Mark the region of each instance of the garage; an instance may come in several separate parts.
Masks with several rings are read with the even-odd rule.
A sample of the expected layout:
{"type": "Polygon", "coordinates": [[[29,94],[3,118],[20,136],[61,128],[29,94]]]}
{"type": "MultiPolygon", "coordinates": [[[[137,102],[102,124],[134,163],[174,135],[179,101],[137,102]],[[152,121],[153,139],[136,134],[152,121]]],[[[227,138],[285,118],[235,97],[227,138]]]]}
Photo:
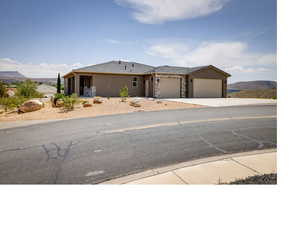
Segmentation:
{"type": "Polygon", "coordinates": [[[193,97],[196,98],[221,98],[222,96],[222,80],[218,79],[193,79],[193,97]]]}
{"type": "Polygon", "coordinates": [[[180,98],[180,79],[178,78],[160,78],[159,82],[160,98],[180,98]]]}

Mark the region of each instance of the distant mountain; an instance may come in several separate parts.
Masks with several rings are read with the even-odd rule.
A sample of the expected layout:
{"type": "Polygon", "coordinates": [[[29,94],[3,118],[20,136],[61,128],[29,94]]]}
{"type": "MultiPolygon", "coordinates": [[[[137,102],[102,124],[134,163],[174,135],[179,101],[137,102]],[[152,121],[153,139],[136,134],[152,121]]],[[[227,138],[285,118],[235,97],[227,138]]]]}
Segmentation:
{"type": "MultiPolygon", "coordinates": [[[[9,84],[13,83],[20,82],[24,81],[28,79],[35,81],[35,82],[47,84],[54,85],[56,84],[57,80],[56,78],[32,78],[26,77],[26,76],[22,74],[17,71],[0,71],[0,81],[2,81],[9,84]]],[[[64,78],[63,80],[62,78],[62,84],[63,82],[64,78]]]]}
{"type": "Polygon", "coordinates": [[[25,76],[17,71],[0,71],[0,78],[13,78],[20,79],[24,78],[22,79],[26,78],[25,76]]]}
{"type": "Polygon", "coordinates": [[[228,85],[228,89],[231,90],[253,90],[264,89],[268,89],[277,88],[277,82],[275,81],[266,81],[261,80],[257,81],[251,81],[239,82],[231,84],[228,85]]]}

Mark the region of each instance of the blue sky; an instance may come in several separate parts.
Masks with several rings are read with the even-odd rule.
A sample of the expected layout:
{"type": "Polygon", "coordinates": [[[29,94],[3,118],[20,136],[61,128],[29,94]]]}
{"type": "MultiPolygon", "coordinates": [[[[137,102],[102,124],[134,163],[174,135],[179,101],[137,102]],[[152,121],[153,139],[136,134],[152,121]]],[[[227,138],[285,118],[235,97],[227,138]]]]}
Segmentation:
{"type": "Polygon", "coordinates": [[[276,80],[276,0],[135,0],[36,0],[0,0],[0,70],[17,70],[30,77],[55,77],[58,72],[65,73],[74,68],[119,59],[139,62],[154,65],[198,66],[212,64],[232,74],[231,82],[246,80],[276,80]]]}

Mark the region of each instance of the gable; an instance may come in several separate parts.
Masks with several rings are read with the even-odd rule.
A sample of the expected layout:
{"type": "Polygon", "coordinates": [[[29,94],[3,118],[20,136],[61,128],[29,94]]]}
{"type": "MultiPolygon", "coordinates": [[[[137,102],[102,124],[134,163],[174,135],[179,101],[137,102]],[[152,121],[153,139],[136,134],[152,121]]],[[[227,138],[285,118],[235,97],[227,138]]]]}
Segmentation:
{"type": "Polygon", "coordinates": [[[199,70],[194,71],[189,74],[190,78],[199,78],[216,79],[223,79],[221,80],[227,79],[230,75],[223,71],[216,68],[212,66],[209,66],[205,68],[202,68],[199,70]]]}

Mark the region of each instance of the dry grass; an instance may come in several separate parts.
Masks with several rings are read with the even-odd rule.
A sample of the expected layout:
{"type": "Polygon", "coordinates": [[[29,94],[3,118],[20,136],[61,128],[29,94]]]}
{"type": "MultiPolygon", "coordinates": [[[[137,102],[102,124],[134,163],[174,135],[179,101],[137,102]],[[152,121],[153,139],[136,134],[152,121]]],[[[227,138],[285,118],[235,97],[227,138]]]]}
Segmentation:
{"type": "Polygon", "coordinates": [[[277,89],[262,89],[258,90],[242,90],[238,92],[228,93],[228,97],[235,98],[256,98],[273,99],[277,99],[277,89]]]}
{"type": "MultiPolygon", "coordinates": [[[[93,104],[92,107],[84,108],[82,104],[76,105],[74,111],[64,112],[59,108],[52,108],[50,101],[45,103],[45,107],[38,111],[28,113],[20,114],[15,113],[2,115],[0,113],[0,121],[9,121],[32,120],[47,120],[60,119],[73,118],[92,117],[102,115],[118,114],[134,112],[150,111],[154,111],[175,109],[194,108],[198,108],[202,106],[176,102],[172,102],[161,100],[162,104],[157,104],[157,100],[153,100],[141,99],[137,102],[142,106],[137,108],[130,106],[130,101],[134,101],[134,98],[128,98],[126,102],[121,102],[121,98],[102,98],[103,102],[102,104],[93,104]]],[[[93,103],[93,99],[84,99],[92,103],[93,103]]]]}

